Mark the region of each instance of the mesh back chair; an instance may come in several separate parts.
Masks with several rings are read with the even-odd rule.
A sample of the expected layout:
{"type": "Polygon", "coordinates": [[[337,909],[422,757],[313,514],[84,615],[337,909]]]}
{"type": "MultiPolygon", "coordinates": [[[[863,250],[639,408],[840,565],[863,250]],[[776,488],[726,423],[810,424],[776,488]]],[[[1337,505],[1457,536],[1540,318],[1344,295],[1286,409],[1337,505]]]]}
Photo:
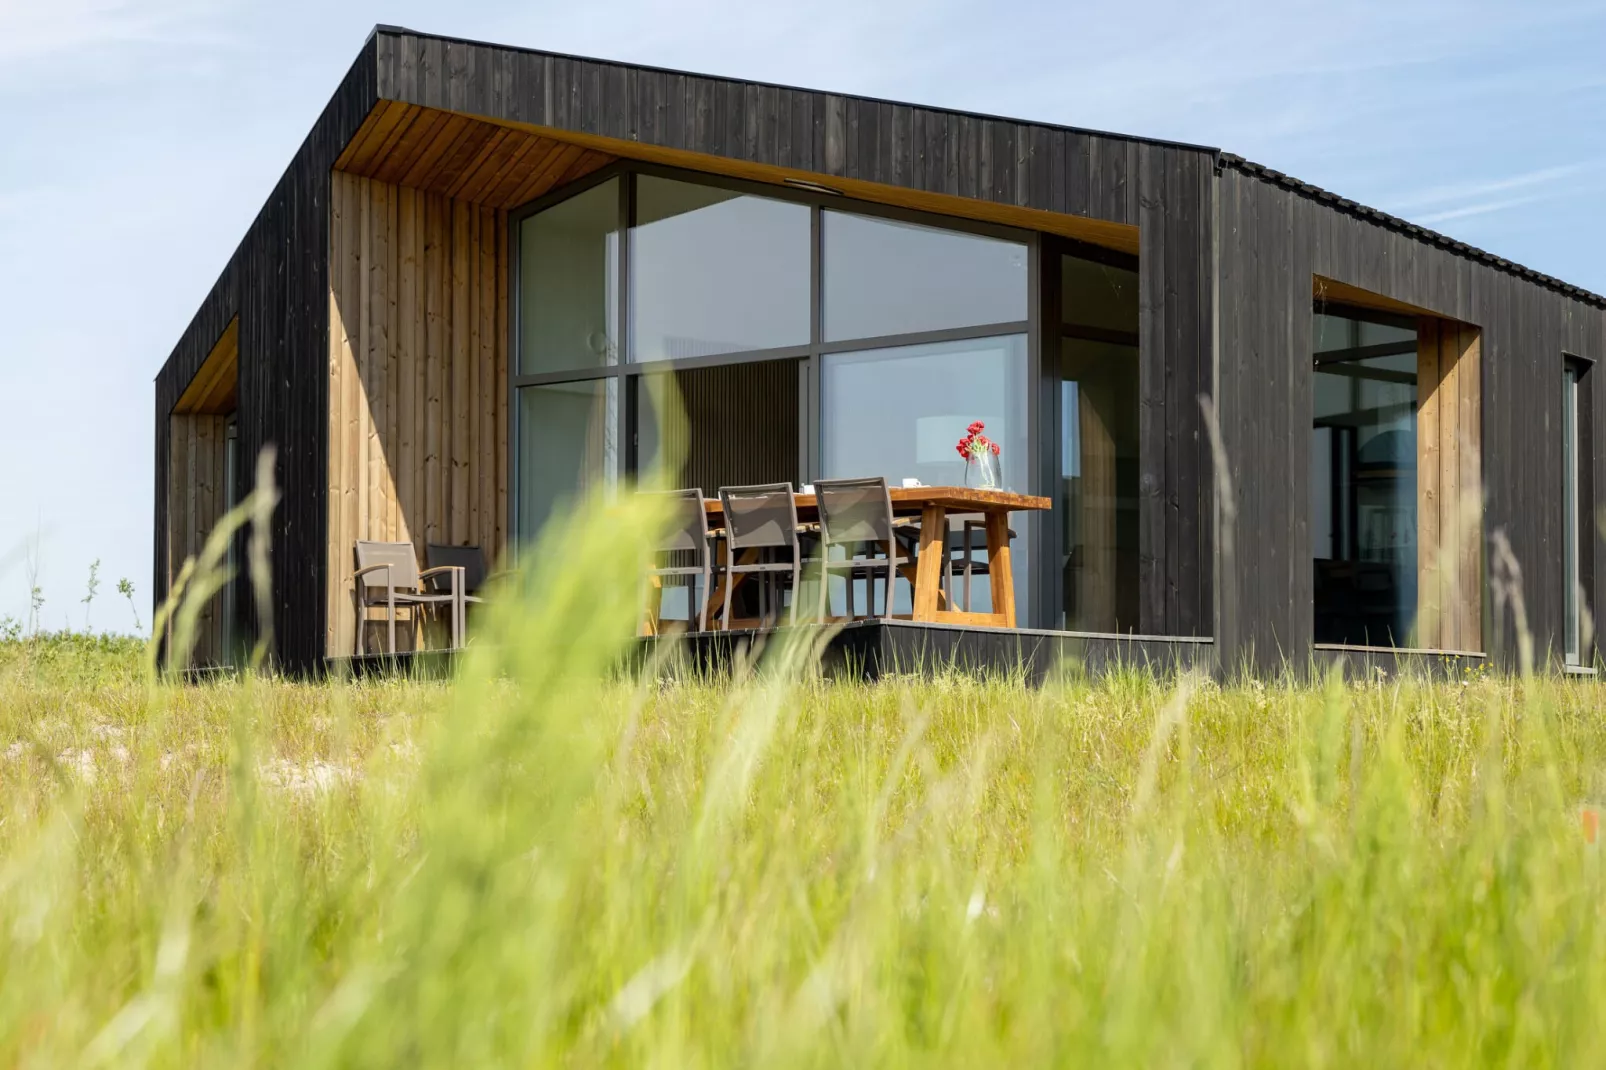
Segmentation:
{"type": "Polygon", "coordinates": [[[791,482],[783,483],[719,488],[725,525],[724,566],[726,589],[722,612],[722,628],[729,631],[733,589],[739,575],[758,574],[764,581],[760,589],[760,618],[767,622],[773,616],[778,620],[781,600],[780,581],[789,576],[794,597],[790,613],[791,623],[796,621],[796,595],[801,566],[796,505],[791,482]],[[754,550],[757,560],[744,564],[736,564],[737,551],[754,550]],[[789,555],[789,560],[778,560],[783,550],[789,555]]]}
{"type": "MultiPolygon", "coordinates": [[[[426,544],[426,561],[432,573],[440,568],[456,568],[461,570],[461,585],[464,602],[474,604],[483,603],[484,599],[477,593],[485,585],[489,577],[484,553],[478,545],[460,545],[426,544]]],[[[449,575],[432,576],[432,587],[438,591],[449,588],[449,575]]]]}
{"type": "Polygon", "coordinates": [[[816,562],[821,570],[819,616],[825,616],[829,579],[834,572],[847,574],[847,616],[854,616],[854,581],[863,577],[867,584],[867,615],[874,615],[875,578],[878,572],[884,576],[883,620],[892,616],[892,592],[898,569],[911,559],[898,553],[900,530],[894,518],[886,481],[883,477],[815,481],[821,529],[819,557],[816,562]],[[831,550],[842,546],[845,557],[832,559],[831,550]]]}
{"type": "Polygon", "coordinates": [[[697,631],[707,631],[707,613],[713,569],[713,562],[705,501],[701,487],[653,493],[664,500],[670,505],[669,527],[654,549],[654,564],[648,571],[649,577],[683,583],[688,589],[688,625],[692,616],[692,605],[696,606],[697,631]]]}
{"type": "Polygon", "coordinates": [[[447,608],[451,617],[450,641],[454,649],[461,646],[463,635],[462,569],[454,566],[435,567],[420,571],[412,542],[359,541],[355,543],[354,597],[357,603],[357,619],[355,653],[360,656],[366,652],[367,613],[370,608],[383,606],[386,610],[388,654],[396,654],[396,621],[398,609],[406,610],[415,628],[423,611],[437,612],[447,608]],[[450,590],[441,594],[425,588],[423,582],[441,576],[450,577],[450,590]]]}

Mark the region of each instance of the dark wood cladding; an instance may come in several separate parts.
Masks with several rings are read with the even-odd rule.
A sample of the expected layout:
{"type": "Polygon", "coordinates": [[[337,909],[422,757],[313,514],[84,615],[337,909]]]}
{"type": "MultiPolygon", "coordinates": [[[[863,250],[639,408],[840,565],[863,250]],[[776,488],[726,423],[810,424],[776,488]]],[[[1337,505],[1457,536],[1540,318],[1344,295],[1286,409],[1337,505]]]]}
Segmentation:
{"type": "MultiPolygon", "coordinates": [[[[327,342],[329,293],[327,283],[330,167],[376,104],[375,36],[368,41],[263,206],[156,380],[157,426],[165,430],[171,409],[231,320],[239,317],[238,428],[243,479],[251,480],[259,452],[270,444],[277,450],[276,481],[283,496],[272,523],[273,625],[276,664],[292,672],[315,668],[323,657],[327,464],[327,342]]],[[[156,553],[152,593],[158,604],[168,589],[161,533],[167,530],[168,436],[157,434],[156,553]]]]}
{"type": "MultiPolygon", "coordinates": [[[[1527,619],[1539,649],[1559,655],[1562,618],[1561,407],[1564,354],[1599,360],[1606,351],[1606,313],[1599,301],[1531,273],[1525,277],[1492,260],[1453,250],[1401,226],[1381,225],[1316,194],[1228,165],[1219,178],[1219,396],[1223,434],[1236,501],[1235,562],[1225,563],[1218,640],[1226,669],[1243,662],[1262,670],[1305,661],[1312,642],[1312,575],[1308,477],[1312,399],[1312,278],[1319,275],[1478,327],[1482,330],[1484,536],[1503,531],[1521,567],[1527,619]]],[[[1485,646],[1501,664],[1511,664],[1515,623],[1510,605],[1491,608],[1484,627],[1485,646]]],[[[1602,606],[1597,535],[1584,555],[1590,605],[1602,606]]],[[[1603,472],[1599,442],[1589,448],[1587,474],[1594,486],[1603,472]]],[[[1589,404],[1601,405],[1602,382],[1590,382],[1589,404]]]]}
{"type": "Polygon", "coordinates": [[[1142,629],[1159,634],[1202,635],[1211,632],[1213,527],[1200,519],[1209,516],[1211,478],[1197,398],[1211,390],[1210,196],[1215,156],[1213,150],[827,93],[700,76],[386,30],[377,35],[378,89],[384,99],[598,138],[999,205],[1081,217],[1138,228],[1142,297],[1140,307],[1142,419],[1142,629]]]}

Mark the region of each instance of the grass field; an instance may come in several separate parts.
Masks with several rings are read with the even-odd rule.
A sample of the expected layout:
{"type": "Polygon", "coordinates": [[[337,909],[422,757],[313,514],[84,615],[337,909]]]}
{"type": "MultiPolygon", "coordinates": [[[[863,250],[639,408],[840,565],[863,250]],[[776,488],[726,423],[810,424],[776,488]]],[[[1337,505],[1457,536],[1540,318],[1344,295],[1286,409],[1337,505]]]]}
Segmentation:
{"type": "MultiPolygon", "coordinates": [[[[547,575],[504,597],[456,681],[306,684],[263,678],[180,687],[149,674],[141,645],[77,638],[0,645],[0,1065],[1015,1065],[1600,1065],[1606,959],[1600,851],[1585,833],[1592,803],[1606,797],[1606,731],[1594,684],[1508,679],[1227,686],[1134,673],[1034,688],[1006,678],[831,683],[810,674],[806,648],[775,648],[758,668],[724,679],[630,679],[611,670],[630,632],[634,592],[547,575]]],[[[577,561],[582,576],[641,548],[634,524],[594,514],[536,559],[577,561]]]]}

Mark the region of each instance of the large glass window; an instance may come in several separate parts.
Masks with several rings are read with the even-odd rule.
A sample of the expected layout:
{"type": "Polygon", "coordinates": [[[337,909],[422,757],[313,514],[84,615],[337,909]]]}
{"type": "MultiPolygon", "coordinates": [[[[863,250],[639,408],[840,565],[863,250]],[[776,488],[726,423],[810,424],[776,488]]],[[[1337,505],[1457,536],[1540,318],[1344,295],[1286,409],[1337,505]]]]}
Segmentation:
{"type": "Polygon", "coordinates": [[[828,342],[1018,322],[1027,319],[1027,250],[1024,244],[943,229],[842,212],[822,212],[824,255],[824,337],[828,342]]]}
{"type": "Polygon", "coordinates": [[[1417,331],[1409,322],[1329,312],[1316,314],[1310,473],[1310,529],[1314,562],[1314,634],[1317,642],[1380,646],[1405,646],[1415,620],[1418,602],[1417,461],[1417,331]]]}
{"type": "Polygon", "coordinates": [[[618,379],[607,378],[519,388],[516,535],[522,544],[535,539],[550,518],[595,491],[610,485],[617,474],[619,455],[616,438],[619,397],[618,379]]]}
{"type": "MultiPolygon", "coordinates": [[[[867,474],[932,486],[964,484],[969,473],[954,447],[976,419],[1001,447],[1001,482],[1011,491],[1038,492],[1028,425],[1029,246],[1026,242],[892,220],[828,206],[637,171],[611,178],[518,223],[517,352],[511,385],[517,411],[515,533],[525,543],[568,504],[628,471],[647,471],[660,456],[679,459],[672,482],[714,494],[723,485],[867,474]],[[654,376],[680,404],[675,421],[661,422],[653,403],[654,376]]],[[[1135,477],[1136,273],[1096,294],[1080,287],[1084,323],[1106,332],[1065,344],[1077,416],[1069,464],[1086,497],[1118,520],[1099,551],[1131,540],[1136,494],[1120,488],[1135,477]]],[[[1018,613],[1029,620],[1030,551],[1047,517],[1016,514],[1012,546],[1018,613]]],[[[1124,581],[1132,554],[1101,567],[1112,585],[1101,631],[1131,616],[1114,603],[1137,600],[1124,581]]],[[[987,583],[972,588],[974,612],[991,609],[987,583]]]]}
{"type": "Polygon", "coordinates": [[[1570,361],[1565,368],[1562,412],[1563,462],[1564,483],[1563,494],[1564,636],[1565,664],[1576,666],[1581,663],[1580,503],[1579,426],[1580,368],[1570,361]]]}
{"type": "Polygon", "coordinates": [[[592,368],[617,362],[617,287],[619,276],[619,179],[612,179],[524,220],[519,226],[519,372],[527,374],[592,368]]]}
{"type": "Polygon", "coordinates": [[[805,205],[736,193],[728,190],[642,175],[637,181],[637,202],[630,249],[632,353],[636,361],[655,361],[805,345],[810,342],[810,209],[805,205]]]}
{"type": "Polygon", "coordinates": [[[1132,268],[1068,256],[1061,258],[1062,318],[1060,420],[1061,571],[1063,626],[1072,630],[1106,633],[1130,633],[1139,630],[1139,429],[1138,272],[1132,268]]]}

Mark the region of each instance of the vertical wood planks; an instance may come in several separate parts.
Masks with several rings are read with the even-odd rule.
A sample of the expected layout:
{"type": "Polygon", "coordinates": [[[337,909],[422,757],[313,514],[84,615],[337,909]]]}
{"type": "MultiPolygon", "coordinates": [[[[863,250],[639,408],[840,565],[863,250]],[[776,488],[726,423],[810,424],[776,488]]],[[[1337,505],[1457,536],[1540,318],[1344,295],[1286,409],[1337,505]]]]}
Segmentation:
{"type": "Polygon", "coordinates": [[[1417,531],[1418,577],[1417,646],[1434,647],[1442,631],[1444,607],[1441,597],[1440,571],[1441,435],[1442,396],[1439,388],[1443,372],[1441,365],[1443,350],[1439,320],[1434,317],[1421,317],[1418,322],[1417,349],[1417,531]]]}
{"type": "Polygon", "coordinates": [[[338,657],[353,650],[355,614],[351,596],[352,545],[358,538],[411,541],[423,562],[430,541],[479,545],[491,561],[501,553],[507,530],[507,249],[505,213],[445,196],[336,172],[331,183],[329,248],[328,433],[328,524],[325,652],[338,657]]]}

